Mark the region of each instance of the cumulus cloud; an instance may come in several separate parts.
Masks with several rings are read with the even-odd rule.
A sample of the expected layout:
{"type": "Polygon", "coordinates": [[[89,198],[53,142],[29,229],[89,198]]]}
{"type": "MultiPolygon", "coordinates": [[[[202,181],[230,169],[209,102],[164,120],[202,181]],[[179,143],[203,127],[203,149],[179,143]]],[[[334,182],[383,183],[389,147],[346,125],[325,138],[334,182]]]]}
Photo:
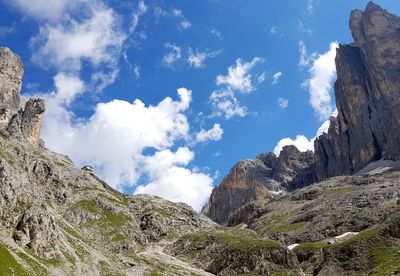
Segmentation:
{"type": "Polygon", "coordinates": [[[208,52],[204,51],[204,52],[199,51],[195,51],[195,53],[189,46],[188,51],[189,55],[188,53],[187,63],[188,62],[190,67],[197,68],[204,68],[206,59],[215,57],[221,53],[221,51],[216,51],[208,52]]]}
{"type": "Polygon", "coordinates": [[[139,194],[144,193],[157,195],[175,202],[185,202],[192,206],[195,210],[200,211],[202,207],[206,202],[213,188],[213,181],[211,177],[202,173],[196,173],[182,167],[173,166],[162,172],[160,177],[155,179],[146,186],[140,186],[136,189],[135,194],[139,194]]]}
{"type": "Polygon", "coordinates": [[[303,87],[307,88],[310,96],[310,103],[315,112],[320,120],[325,120],[330,117],[334,109],[333,101],[331,97],[332,85],[336,77],[336,68],[335,64],[336,50],[338,47],[338,43],[332,42],[330,45],[330,50],[323,54],[315,54],[309,69],[310,77],[303,83],[303,87]]]}
{"type": "Polygon", "coordinates": [[[277,84],[282,75],[282,72],[277,72],[273,75],[272,79],[273,79],[271,83],[273,85],[277,84]]]}
{"type": "Polygon", "coordinates": [[[281,97],[279,98],[278,99],[278,106],[283,109],[286,109],[288,107],[289,101],[286,99],[281,97]]]}
{"type": "Polygon", "coordinates": [[[168,49],[168,52],[163,56],[162,60],[162,64],[167,67],[172,68],[174,68],[175,64],[182,58],[182,49],[174,44],[168,43],[167,42],[164,46],[168,49]]]}
{"type": "Polygon", "coordinates": [[[214,124],[212,128],[208,130],[202,129],[196,135],[196,141],[197,143],[201,143],[211,141],[217,141],[221,139],[222,139],[223,131],[220,124],[216,123],[218,124],[214,124]]]}
{"type": "Polygon", "coordinates": [[[115,188],[122,190],[135,188],[138,184],[139,179],[144,176],[149,179],[148,183],[142,185],[136,189],[136,193],[143,192],[155,194],[174,201],[183,201],[199,209],[207,198],[212,188],[212,180],[209,175],[192,170],[186,167],[194,157],[194,153],[189,148],[183,147],[172,153],[171,148],[179,141],[185,141],[189,139],[189,124],[184,113],[189,107],[191,100],[191,91],[184,88],[178,89],[179,101],[168,97],[154,106],[147,106],[138,99],[131,103],[125,101],[117,100],[97,104],[94,114],[89,119],[76,118],[74,114],[68,110],[67,105],[85,89],[83,83],[75,76],[60,74],[54,78],[56,90],[52,93],[41,95],[47,102],[48,114],[45,118],[42,133],[47,146],[51,149],[68,155],[79,165],[92,164],[97,173],[115,188]],[[151,149],[154,154],[145,154],[146,149],[151,149]],[[197,193],[192,194],[196,189],[197,193]]]}
{"type": "MultiPolygon", "coordinates": [[[[216,78],[216,83],[220,88],[213,91],[209,98],[213,111],[210,117],[225,117],[225,119],[230,119],[236,117],[243,117],[247,115],[246,107],[242,106],[236,97],[235,91],[245,94],[249,94],[256,89],[256,87],[252,80],[251,69],[256,65],[264,61],[265,60],[259,57],[254,57],[252,61],[248,62],[244,62],[239,57],[236,61],[235,65],[229,66],[227,75],[218,75],[216,78]]],[[[256,75],[257,83],[260,84],[265,80],[265,72],[260,75],[256,75]]]]}
{"type": "Polygon", "coordinates": [[[287,138],[285,138],[281,139],[275,147],[273,151],[277,156],[279,155],[284,146],[292,145],[296,146],[299,150],[300,151],[304,152],[309,150],[314,151],[314,139],[308,140],[305,136],[301,135],[297,135],[295,139],[287,138]]]}
{"type": "Polygon", "coordinates": [[[37,50],[32,57],[34,61],[44,66],[52,65],[62,70],[70,70],[79,71],[84,60],[88,61],[96,67],[102,63],[111,65],[115,64],[121,50],[124,41],[126,37],[119,29],[119,25],[113,10],[103,6],[99,6],[95,12],[93,9],[91,17],[81,22],[71,19],[67,24],[45,25],[41,27],[39,35],[32,40],[32,44],[37,50]]]}
{"type": "Polygon", "coordinates": [[[233,91],[229,88],[226,89],[216,90],[212,92],[209,98],[213,108],[213,112],[211,117],[224,117],[228,120],[234,117],[243,117],[247,115],[247,111],[246,107],[242,106],[235,96],[233,91]]]}
{"type": "Polygon", "coordinates": [[[255,65],[265,60],[259,57],[255,57],[251,62],[244,62],[240,59],[236,59],[236,65],[228,67],[228,75],[218,75],[216,79],[217,85],[227,85],[230,89],[238,91],[242,93],[249,93],[255,89],[252,83],[250,71],[255,65]]]}
{"type": "MultiPolygon", "coordinates": [[[[278,157],[283,147],[288,145],[292,145],[296,146],[299,150],[300,151],[304,152],[309,150],[314,151],[314,140],[323,134],[328,132],[330,125],[330,119],[329,119],[322,123],[322,124],[317,131],[316,136],[312,137],[314,138],[309,139],[303,135],[297,135],[295,139],[289,138],[284,138],[279,141],[275,147],[273,151],[278,157]]],[[[331,117],[336,117],[337,115],[337,110],[335,109],[331,115],[331,117]]]]}

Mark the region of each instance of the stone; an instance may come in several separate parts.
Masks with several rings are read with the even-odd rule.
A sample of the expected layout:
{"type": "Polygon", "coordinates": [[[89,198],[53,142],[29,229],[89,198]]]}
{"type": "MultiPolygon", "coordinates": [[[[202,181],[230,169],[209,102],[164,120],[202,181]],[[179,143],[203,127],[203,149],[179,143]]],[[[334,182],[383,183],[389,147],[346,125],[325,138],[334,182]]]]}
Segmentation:
{"type": "Polygon", "coordinates": [[[210,218],[219,223],[227,223],[231,214],[240,207],[254,200],[267,200],[275,197],[280,194],[309,184],[314,181],[313,169],[314,161],[312,151],[301,152],[294,146],[285,146],[278,157],[271,153],[260,154],[256,159],[239,161],[231,170],[229,174],[222,180],[221,184],[213,189],[207,208],[203,210],[210,218]]]}
{"type": "Polygon", "coordinates": [[[344,175],[349,175],[357,172],[370,163],[381,159],[399,161],[400,157],[400,29],[400,17],[387,12],[374,3],[370,2],[364,12],[357,10],[352,12],[349,25],[355,42],[348,45],[340,45],[336,55],[337,79],[335,86],[336,105],[338,112],[337,118],[332,118],[328,133],[321,136],[315,141],[315,160],[317,180],[322,180],[333,176],[344,175]]]}

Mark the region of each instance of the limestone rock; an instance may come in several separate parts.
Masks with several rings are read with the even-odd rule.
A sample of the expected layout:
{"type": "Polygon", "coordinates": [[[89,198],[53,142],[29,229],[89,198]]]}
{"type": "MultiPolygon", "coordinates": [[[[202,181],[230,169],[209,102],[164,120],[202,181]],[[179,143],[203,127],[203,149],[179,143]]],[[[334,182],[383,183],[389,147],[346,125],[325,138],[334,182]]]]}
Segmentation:
{"type": "MultiPolygon", "coordinates": [[[[3,108],[7,108],[9,113],[13,113],[20,109],[20,99],[19,94],[21,89],[24,70],[22,63],[19,57],[15,54],[8,48],[0,48],[0,104],[3,112],[3,108]]],[[[6,113],[2,113],[3,116],[6,113]]]]}
{"type": "Polygon", "coordinates": [[[309,184],[314,181],[313,166],[314,161],[312,152],[300,152],[295,146],[285,146],[278,158],[272,153],[261,154],[256,159],[239,161],[231,170],[229,174],[224,178],[219,186],[213,189],[208,206],[207,214],[210,218],[219,223],[226,223],[231,213],[248,202],[255,200],[265,200],[273,198],[274,196],[309,184]]]}
{"type": "Polygon", "coordinates": [[[398,161],[400,157],[400,73],[400,17],[389,13],[373,3],[369,3],[364,12],[358,10],[351,12],[350,26],[355,42],[349,45],[341,45],[337,51],[336,63],[337,69],[337,80],[335,84],[335,93],[338,112],[337,118],[332,118],[328,134],[324,134],[315,141],[316,174],[319,181],[332,176],[354,174],[371,162],[383,159],[398,161]]]}

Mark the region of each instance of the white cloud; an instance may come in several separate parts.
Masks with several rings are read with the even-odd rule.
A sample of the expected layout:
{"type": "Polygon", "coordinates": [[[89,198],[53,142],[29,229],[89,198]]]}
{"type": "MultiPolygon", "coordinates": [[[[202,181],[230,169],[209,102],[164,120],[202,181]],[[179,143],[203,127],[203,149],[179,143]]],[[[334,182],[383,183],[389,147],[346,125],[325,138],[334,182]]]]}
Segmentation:
{"type": "Polygon", "coordinates": [[[188,50],[189,54],[187,60],[189,64],[190,67],[197,68],[204,68],[204,63],[206,60],[206,59],[215,57],[221,53],[221,51],[205,52],[200,52],[198,51],[194,52],[189,46],[188,50]]]}
{"type": "Polygon", "coordinates": [[[236,59],[236,66],[230,66],[228,69],[228,75],[218,75],[216,79],[217,85],[227,85],[230,89],[238,91],[242,93],[249,93],[255,89],[252,84],[250,70],[257,64],[264,61],[261,57],[256,57],[250,62],[244,62],[240,59],[236,59]]]}
{"type": "MultiPolygon", "coordinates": [[[[185,30],[191,27],[191,22],[187,19],[186,18],[183,13],[182,10],[178,9],[173,9],[172,11],[172,15],[180,20],[179,24],[179,28],[185,30]]],[[[168,15],[168,13],[163,14],[166,15],[168,15]]]]}
{"type": "Polygon", "coordinates": [[[210,32],[211,34],[220,39],[222,38],[222,33],[215,27],[211,27],[210,32]]]}
{"type": "Polygon", "coordinates": [[[30,16],[35,17],[39,19],[52,20],[57,20],[62,17],[67,10],[75,7],[79,4],[86,2],[82,0],[54,0],[50,1],[46,0],[15,0],[10,2],[11,5],[15,6],[21,10],[21,11],[30,16]]]}
{"type": "Polygon", "coordinates": [[[223,131],[220,124],[216,123],[218,124],[214,124],[212,128],[208,130],[202,129],[196,135],[196,141],[197,143],[201,143],[211,141],[217,141],[221,139],[222,139],[223,131]]]}
{"type": "Polygon", "coordinates": [[[180,22],[180,26],[184,29],[187,29],[191,27],[191,22],[187,20],[184,20],[180,22]]]}
{"type": "Polygon", "coordinates": [[[335,42],[331,42],[329,51],[323,54],[314,54],[311,66],[309,70],[310,75],[310,79],[306,80],[303,84],[304,87],[308,89],[310,96],[310,103],[315,112],[321,120],[325,120],[330,117],[334,109],[333,103],[331,97],[332,84],[336,77],[336,68],[335,64],[336,50],[338,48],[338,44],[335,42]]]}
{"type": "Polygon", "coordinates": [[[304,152],[309,150],[314,151],[314,138],[310,140],[308,140],[305,136],[301,135],[298,135],[294,140],[290,138],[285,138],[281,139],[275,147],[273,151],[277,156],[279,155],[281,151],[284,146],[292,145],[296,146],[299,150],[300,151],[304,152]]]}
{"type": "Polygon", "coordinates": [[[279,34],[279,30],[277,26],[274,26],[270,28],[270,33],[274,35],[275,35],[279,34]]]}
{"type": "Polygon", "coordinates": [[[140,66],[139,67],[136,63],[133,68],[133,72],[137,80],[138,79],[139,79],[141,75],[140,70],[141,69],[140,66]]]}
{"type": "Polygon", "coordinates": [[[303,41],[299,41],[299,48],[300,58],[299,65],[305,67],[309,65],[312,59],[313,58],[309,56],[307,52],[307,49],[304,42],[303,41]]]}
{"type": "Polygon", "coordinates": [[[166,46],[164,47],[170,50],[163,56],[162,60],[162,64],[167,67],[172,68],[174,68],[176,62],[180,60],[182,57],[182,52],[181,48],[175,45],[176,44],[167,43],[163,46],[166,46]]]}
{"type": "Polygon", "coordinates": [[[266,79],[266,72],[264,71],[263,73],[257,76],[257,80],[258,84],[259,84],[263,83],[266,79]]]}
{"type": "Polygon", "coordinates": [[[271,83],[273,85],[277,84],[279,80],[282,75],[282,72],[277,72],[273,75],[273,79],[271,83]]]}
{"type": "Polygon", "coordinates": [[[0,36],[5,36],[15,32],[16,30],[16,28],[14,27],[4,26],[0,26],[0,36]]]}
{"type": "Polygon", "coordinates": [[[312,14],[314,12],[314,8],[315,0],[307,0],[307,10],[309,14],[312,14]]]}
{"type": "MultiPolygon", "coordinates": [[[[273,151],[278,157],[283,147],[288,145],[292,145],[296,146],[299,150],[300,151],[304,152],[309,150],[314,151],[314,143],[315,139],[322,135],[324,133],[328,133],[329,128],[330,124],[330,119],[329,119],[322,123],[322,124],[317,131],[316,136],[312,137],[314,138],[308,139],[303,135],[297,135],[295,139],[288,138],[284,138],[279,141],[275,147],[273,151]]],[[[332,117],[336,117],[338,115],[336,108],[331,115],[332,117]]]]}
{"type": "Polygon", "coordinates": [[[314,31],[309,27],[311,26],[306,25],[303,21],[299,20],[297,24],[297,27],[298,31],[305,33],[306,33],[310,36],[312,35],[314,31]]]}
{"type": "Polygon", "coordinates": [[[131,33],[135,32],[137,27],[139,23],[140,17],[144,15],[147,12],[148,8],[144,2],[145,1],[141,0],[138,2],[138,6],[136,11],[132,14],[131,25],[129,29],[130,34],[131,33]]]}
{"type": "Polygon", "coordinates": [[[62,73],[58,73],[54,78],[55,86],[57,90],[57,93],[53,95],[55,99],[58,103],[68,105],[80,94],[84,92],[85,87],[83,81],[76,76],[70,74],[62,73]]]}
{"type": "Polygon", "coordinates": [[[210,176],[202,173],[196,173],[188,169],[181,167],[173,166],[165,170],[164,170],[160,176],[147,185],[138,187],[135,192],[135,194],[144,193],[157,195],[175,202],[185,202],[192,206],[195,210],[200,211],[203,206],[206,202],[213,188],[213,181],[210,176]]]}
{"type": "Polygon", "coordinates": [[[84,90],[83,83],[75,76],[60,74],[55,77],[56,91],[50,94],[39,95],[46,99],[48,111],[45,117],[42,134],[47,146],[52,150],[69,155],[79,165],[90,164],[94,166],[97,173],[116,189],[135,188],[141,176],[147,176],[149,180],[148,184],[141,185],[135,192],[146,192],[159,195],[174,201],[183,201],[199,209],[211,192],[212,186],[212,178],[207,174],[196,172],[186,167],[194,158],[194,152],[185,147],[181,147],[175,153],[170,150],[179,141],[186,141],[190,137],[188,121],[184,113],[189,107],[191,100],[191,91],[184,88],[178,89],[179,99],[176,101],[168,97],[163,100],[155,106],[147,106],[138,99],[131,103],[125,101],[117,100],[97,104],[94,114],[88,119],[76,118],[67,108],[67,104],[84,90]],[[145,154],[145,149],[152,149],[153,154],[145,154]],[[167,185],[173,185],[169,190],[167,185]]]}
{"type": "Polygon", "coordinates": [[[246,107],[241,106],[240,103],[235,96],[233,91],[229,88],[225,89],[213,91],[209,98],[213,108],[213,112],[211,117],[224,117],[229,120],[234,117],[243,117],[247,115],[246,107]]]}
{"type": "Polygon", "coordinates": [[[92,16],[81,22],[70,19],[69,23],[52,25],[47,24],[41,27],[39,35],[32,40],[32,45],[38,49],[33,56],[33,60],[44,66],[52,65],[62,70],[75,71],[79,71],[83,60],[89,61],[92,65],[96,67],[103,64],[114,66],[119,56],[124,41],[126,37],[124,33],[119,30],[119,25],[113,10],[103,6],[96,6],[92,12],[92,16]]]}
{"type": "Polygon", "coordinates": [[[278,106],[283,109],[286,109],[288,107],[289,101],[286,99],[281,97],[279,98],[278,99],[278,106]]]}

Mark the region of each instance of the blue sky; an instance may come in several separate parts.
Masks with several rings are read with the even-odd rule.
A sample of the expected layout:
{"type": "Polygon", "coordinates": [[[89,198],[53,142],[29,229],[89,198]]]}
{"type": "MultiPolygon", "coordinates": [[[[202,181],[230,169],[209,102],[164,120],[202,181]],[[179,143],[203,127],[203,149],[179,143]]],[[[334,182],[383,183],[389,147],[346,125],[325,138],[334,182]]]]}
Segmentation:
{"type": "MultiPolygon", "coordinates": [[[[254,1],[234,0],[175,1],[57,0],[16,0],[11,4],[4,0],[0,12],[0,42],[21,56],[25,67],[23,95],[44,97],[47,102],[47,113],[41,134],[49,149],[69,155],[77,165],[94,164],[96,172],[113,186],[127,193],[141,192],[157,194],[174,201],[184,201],[199,210],[207,199],[212,189],[239,159],[253,158],[262,152],[274,151],[278,154],[281,146],[294,143],[301,150],[312,149],[312,138],[327,128],[326,121],[335,110],[331,86],[335,78],[334,58],[336,43],[348,43],[352,41],[348,25],[350,11],[355,8],[364,9],[368,1],[354,0],[254,1]]],[[[395,14],[400,14],[400,6],[393,1],[382,0],[375,2],[395,14]]]]}

